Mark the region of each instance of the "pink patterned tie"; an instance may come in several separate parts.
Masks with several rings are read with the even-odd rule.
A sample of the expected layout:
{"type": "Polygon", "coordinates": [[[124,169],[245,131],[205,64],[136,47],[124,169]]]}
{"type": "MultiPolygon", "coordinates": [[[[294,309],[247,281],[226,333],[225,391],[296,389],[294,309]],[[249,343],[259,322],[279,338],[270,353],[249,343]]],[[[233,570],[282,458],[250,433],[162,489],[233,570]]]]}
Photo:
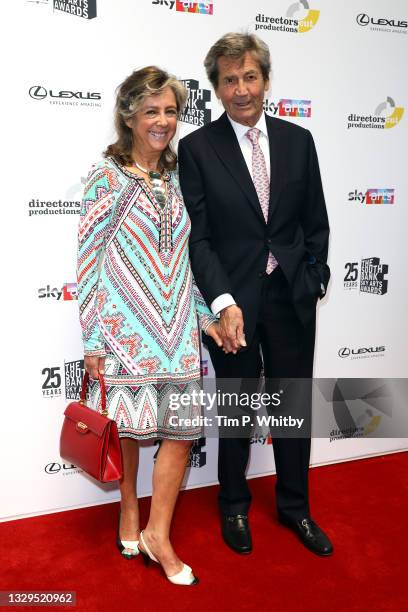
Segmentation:
{"type": "MultiPolygon", "coordinates": [[[[262,150],[259,144],[260,129],[253,128],[247,131],[246,135],[253,147],[252,158],[252,178],[258,197],[265,220],[267,223],[268,217],[270,186],[265,160],[262,150]]],[[[269,275],[278,265],[277,261],[270,251],[267,263],[266,272],[269,275]]]]}

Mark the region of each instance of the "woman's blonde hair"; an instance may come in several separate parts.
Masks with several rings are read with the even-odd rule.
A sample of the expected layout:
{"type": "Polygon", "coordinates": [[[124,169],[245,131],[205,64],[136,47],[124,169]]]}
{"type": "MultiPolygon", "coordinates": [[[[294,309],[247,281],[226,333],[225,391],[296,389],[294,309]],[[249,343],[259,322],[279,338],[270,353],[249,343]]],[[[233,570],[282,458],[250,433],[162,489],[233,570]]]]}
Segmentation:
{"type": "MultiPolygon", "coordinates": [[[[178,114],[183,108],[187,98],[187,92],[181,82],[165,71],[155,66],[148,66],[134,72],[124,80],[117,90],[115,109],[115,126],[118,138],[115,143],[109,145],[104,153],[105,157],[111,156],[122,165],[129,165],[133,163],[132,157],[133,137],[132,130],[126,125],[126,121],[138,111],[147,97],[160,94],[165,88],[170,87],[175,96],[178,114]]],[[[173,170],[177,162],[177,156],[169,144],[160,156],[160,165],[162,170],[173,170]]]]}

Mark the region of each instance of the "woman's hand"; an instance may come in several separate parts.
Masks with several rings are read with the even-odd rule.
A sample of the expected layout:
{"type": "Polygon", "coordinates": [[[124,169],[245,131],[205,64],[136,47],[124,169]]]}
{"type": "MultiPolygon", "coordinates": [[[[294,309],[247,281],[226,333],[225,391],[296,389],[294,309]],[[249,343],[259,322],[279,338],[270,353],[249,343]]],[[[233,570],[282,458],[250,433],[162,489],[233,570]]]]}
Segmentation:
{"type": "Polygon", "coordinates": [[[84,356],[84,365],[85,369],[89,374],[92,379],[98,379],[100,374],[104,375],[105,365],[105,357],[95,356],[84,356]]]}
{"type": "Polygon", "coordinates": [[[212,323],[207,329],[205,333],[209,336],[214,340],[218,347],[222,348],[223,344],[220,332],[220,326],[218,321],[212,323]]]}

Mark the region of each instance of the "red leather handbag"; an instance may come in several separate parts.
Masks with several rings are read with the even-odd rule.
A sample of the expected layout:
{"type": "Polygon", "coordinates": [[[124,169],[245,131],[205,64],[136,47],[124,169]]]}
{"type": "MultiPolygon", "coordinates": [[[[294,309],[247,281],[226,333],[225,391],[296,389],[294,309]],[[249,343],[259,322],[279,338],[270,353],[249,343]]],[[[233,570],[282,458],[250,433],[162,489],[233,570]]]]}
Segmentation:
{"type": "Polygon", "coordinates": [[[106,390],[103,376],[99,374],[99,380],[101,391],[102,412],[101,413],[86,407],[86,393],[89,380],[89,375],[87,371],[84,376],[80,399],[69,404],[64,412],[65,416],[60,437],[60,454],[62,458],[81,468],[98,481],[106,483],[120,479],[123,472],[121,450],[116,422],[107,417],[106,400],[106,390]]]}

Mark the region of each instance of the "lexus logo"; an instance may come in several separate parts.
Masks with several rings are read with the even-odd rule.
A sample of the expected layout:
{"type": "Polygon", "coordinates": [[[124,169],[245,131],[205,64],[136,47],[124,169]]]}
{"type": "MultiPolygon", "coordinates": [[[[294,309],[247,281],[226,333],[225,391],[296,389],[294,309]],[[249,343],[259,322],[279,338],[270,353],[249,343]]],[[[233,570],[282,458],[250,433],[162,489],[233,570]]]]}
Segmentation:
{"type": "Polygon", "coordinates": [[[359,25],[364,26],[368,25],[370,20],[368,15],[363,13],[362,13],[357,16],[356,20],[359,25]]]}
{"type": "Polygon", "coordinates": [[[38,100],[43,100],[47,95],[47,91],[44,87],[37,85],[36,86],[32,86],[29,90],[29,94],[33,99],[38,100]]]}
{"type": "Polygon", "coordinates": [[[72,470],[76,469],[76,466],[72,464],[62,464],[62,465],[56,462],[52,462],[45,466],[45,472],[48,474],[56,474],[60,472],[62,470],[72,470]]]}
{"type": "Polygon", "coordinates": [[[45,468],[45,472],[48,474],[54,474],[58,473],[61,469],[61,465],[58,463],[52,462],[54,463],[49,463],[45,468]]]}
{"type": "Polygon", "coordinates": [[[346,347],[342,347],[338,352],[338,355],[342,358],[348,357],[350,354],[350,349],[346,347]]]}

